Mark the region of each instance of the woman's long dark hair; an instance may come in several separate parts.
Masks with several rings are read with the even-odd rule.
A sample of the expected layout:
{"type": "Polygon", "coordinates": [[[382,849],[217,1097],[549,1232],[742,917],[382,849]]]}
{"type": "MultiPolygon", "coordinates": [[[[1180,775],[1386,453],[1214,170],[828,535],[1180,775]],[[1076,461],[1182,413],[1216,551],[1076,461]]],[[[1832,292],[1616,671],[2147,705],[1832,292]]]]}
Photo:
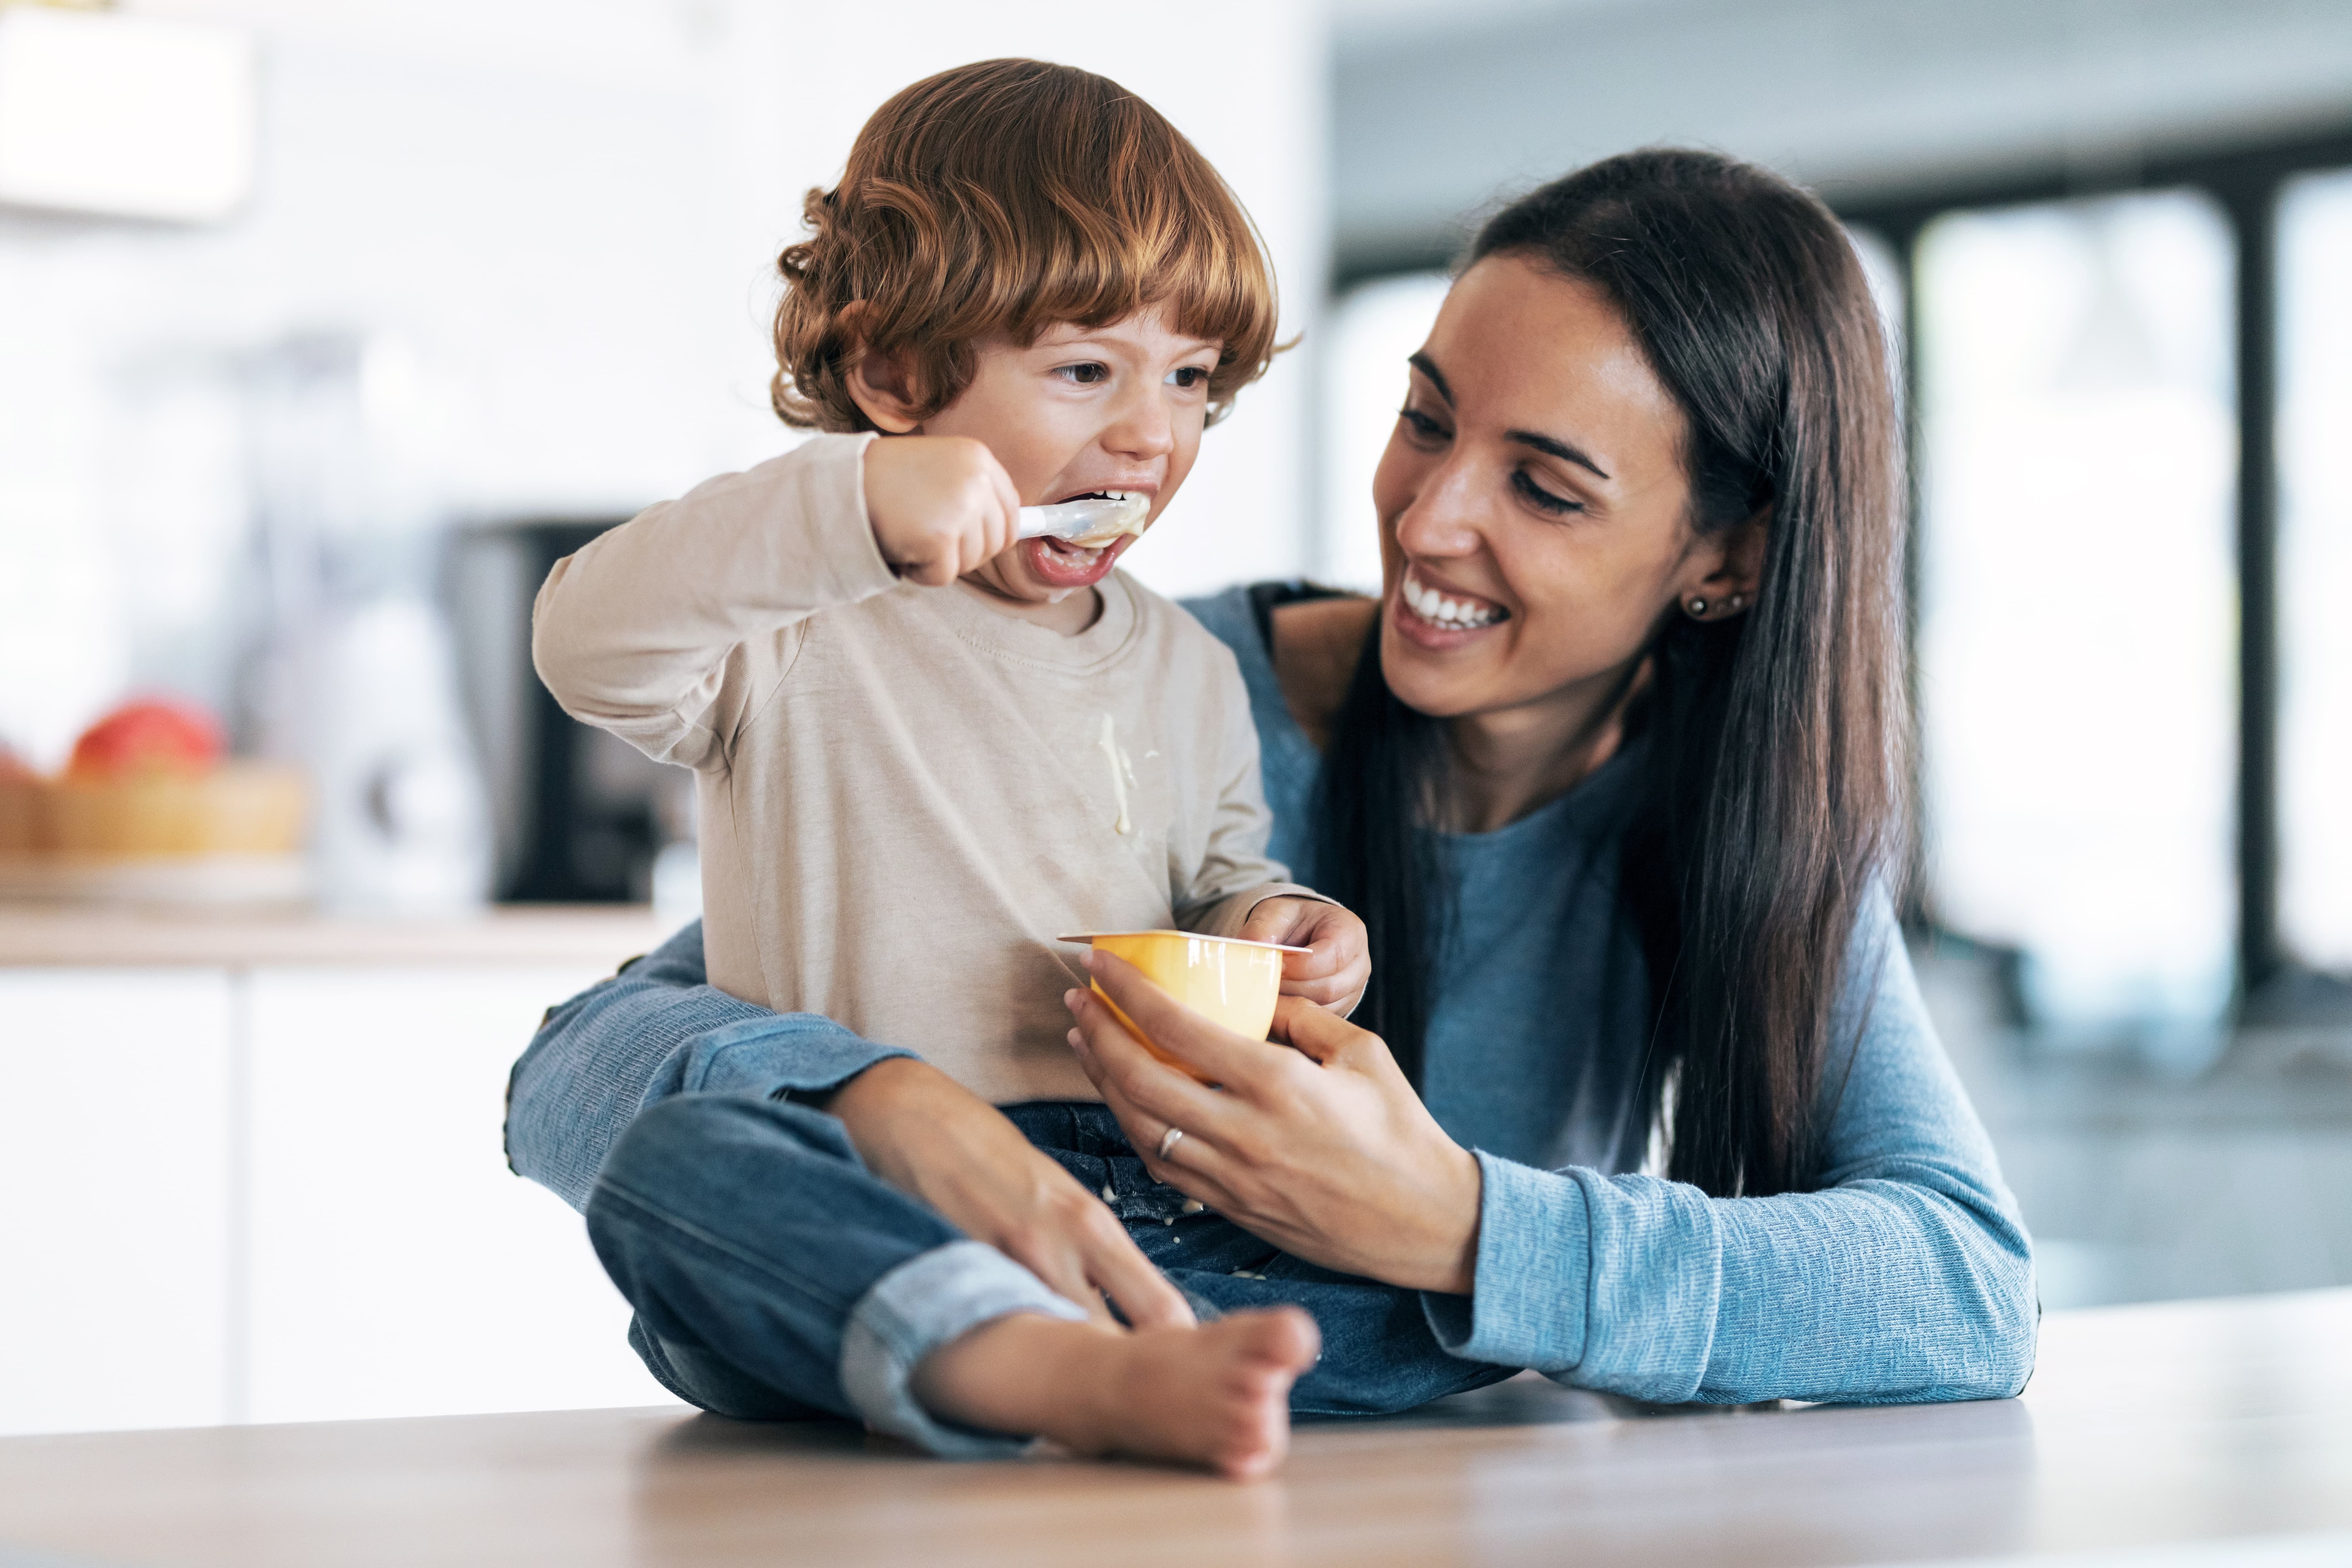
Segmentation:
{"type": "MultiPolygon", "coordinates": [[[[1648,777],[1624,845],[1621,887],[1650,964],[1656,1021],[1649,1084],[1673,1087],[1662,1106],[1670,1175],[1719,1195],[1759,1195],[1812,1186],[1832,1017],[1859,907],[1871,887],[1901,875],[1909,731],[1903,673],[1899,442],[1885,348],[1862,270],[1837,221],[1817,200],[1769,173],[1708,153],[1652,150],[1606,160],[1540,188],[1501,210],[1478,234],[1465,266],[1502,254],[1595,286],[1614,302],[1683,414],[1692,526],[1704,536],[1767,512],[1767,547],[1756,602],[1746,615],[1705,623],[1674,612],[1655,639],[1638,716],[1648,777]]],[[[1448,899],[1426,825],[1442,821],[1448,761],[1442,725],[1397,700],[1379,668],[1377,626],[1337,721],[1325,767],[1318,877],[1368,920],[1377,971],[1360,1019],[1382,1035],[1417,1083],[1448,899]]]]}

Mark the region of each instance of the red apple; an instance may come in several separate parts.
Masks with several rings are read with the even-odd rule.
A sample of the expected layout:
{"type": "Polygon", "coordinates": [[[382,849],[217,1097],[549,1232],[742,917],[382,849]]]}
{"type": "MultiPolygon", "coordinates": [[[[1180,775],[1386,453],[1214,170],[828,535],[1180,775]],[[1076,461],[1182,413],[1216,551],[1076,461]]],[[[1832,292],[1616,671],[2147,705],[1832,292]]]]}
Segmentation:
{"type": "Polygon", "coordinates": [[[77,742],[67,771],[73,775],[114,777],[156,772],[195,773],[207,772],[219,762],[225,751],[225,738],[218,721],[202,709],[177,700],[148,699],[123,704],[91,726],[77,742]]]}

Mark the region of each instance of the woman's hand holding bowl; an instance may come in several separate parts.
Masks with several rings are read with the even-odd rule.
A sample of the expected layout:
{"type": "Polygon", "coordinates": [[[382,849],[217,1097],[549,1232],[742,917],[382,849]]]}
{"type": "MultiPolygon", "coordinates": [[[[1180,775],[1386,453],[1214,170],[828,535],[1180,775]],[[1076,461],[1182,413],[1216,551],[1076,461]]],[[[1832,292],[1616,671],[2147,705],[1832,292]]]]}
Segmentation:
{"type": "Polygon", "coordinates": [[[1076,1021],[1069,1043],[1151,1173],[1270,1243],[1318,1265],[1402,1287],[1467,1294],[1474,1279],[1482,1177],[1477,1161],[1437,1125],[1381,1039],[1297,995],[1282,997],[1270,1042],[1247,1039],[1178,1005],[1124,961],[1097,952],[1087,962],[1093,979],[1162,1051],[1218,1089],[1154,1058],[1096,995],[1074,989],[1064,998],[1076,1021]]]}

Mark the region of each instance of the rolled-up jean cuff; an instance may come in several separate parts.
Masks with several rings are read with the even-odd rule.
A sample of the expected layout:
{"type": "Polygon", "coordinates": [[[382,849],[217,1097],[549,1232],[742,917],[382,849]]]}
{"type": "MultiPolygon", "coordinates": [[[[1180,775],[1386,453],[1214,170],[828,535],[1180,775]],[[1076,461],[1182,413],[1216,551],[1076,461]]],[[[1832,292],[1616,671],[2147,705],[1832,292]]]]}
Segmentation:
{"type": "Polygon", "coordinates": [[[908,1440],[936,1455],[955,1458],[1006,1458],[1024,1451],[1033,1437],[987,1432],[940,1421],[920,1408],[909,1385],[915,1369],[927,1355],[982,1324],[1019,1311],[1078,1322],[1087,1319],[1086,1310],[1054,1292],[1027,1269],[984,1243],[964,1239],[924,1252],[882,1276],[853,1307],[844,1334],[839,1372],[842,1386],[852,1405],[873,1429],[908,1440]]]}

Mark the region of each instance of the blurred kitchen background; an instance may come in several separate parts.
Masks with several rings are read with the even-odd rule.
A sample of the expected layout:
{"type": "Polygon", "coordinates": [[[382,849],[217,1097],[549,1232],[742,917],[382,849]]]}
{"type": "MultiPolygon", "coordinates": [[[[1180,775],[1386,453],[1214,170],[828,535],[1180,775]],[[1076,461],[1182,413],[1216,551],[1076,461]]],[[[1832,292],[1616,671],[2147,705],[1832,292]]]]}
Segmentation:
{"type": "Polygon", "coordinates": [[[2352,0],[1200,0],[1181,14],[1048,0],[826,7],[789,0],[143,0],[110,8],[0,3],[0,743],[43,774],[124,699],[166,696],[217,713],[237,755],[301,767],[312,790],[307,848],[283,909],[97,919],[90,887],[0,869],[0,1431],[653,1401],[571,1215],[499,1163],[497,1092],[540,1009],[694,912],[691,796],[676,776],[556,712],[527,661],[529,597],[553,560],[644,505],[789,444],[766,405],[772,258],[873,106],[926,72],[987,55],[1038,54],[1114,74],[1189,132],[1249,204],[1275,256],[1297,349],[1249,393],[1132,570],[1175,595],[1272,576],[1377,582],[1369,477],[1451,260],[1483,209],[1579,162],[1650,142],[1715,146],[1811,183],[1847,218],[1902,353],[1914,445],[1916,643],[1926,850],[1914,927],[1924,981],[2035,1230],[2050,1307],[2352,1283],[2352,0]]]}

